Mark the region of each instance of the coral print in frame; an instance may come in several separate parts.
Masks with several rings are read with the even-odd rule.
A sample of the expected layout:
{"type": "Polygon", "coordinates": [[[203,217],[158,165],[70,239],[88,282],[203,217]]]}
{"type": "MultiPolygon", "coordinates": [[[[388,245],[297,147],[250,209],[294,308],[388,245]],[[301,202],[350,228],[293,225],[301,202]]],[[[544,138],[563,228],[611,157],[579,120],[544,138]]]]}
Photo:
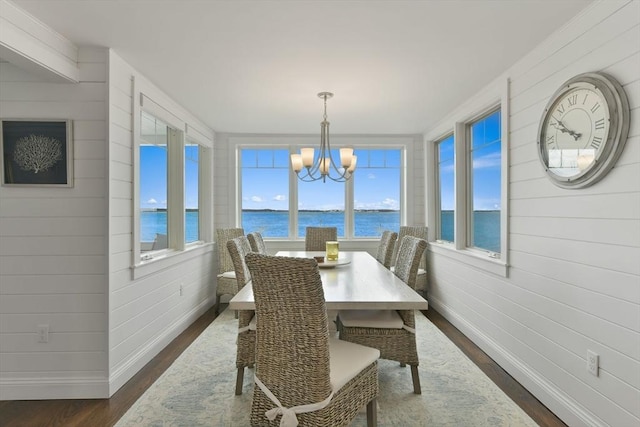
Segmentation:
{"type": "Polygon", "coordinates": [[[2,159],[1,169],[3,186],[44,186],[73,187],[73,161],[72,120],[28,119],[2,119],[0,129],[0,135],[2,159]]]}

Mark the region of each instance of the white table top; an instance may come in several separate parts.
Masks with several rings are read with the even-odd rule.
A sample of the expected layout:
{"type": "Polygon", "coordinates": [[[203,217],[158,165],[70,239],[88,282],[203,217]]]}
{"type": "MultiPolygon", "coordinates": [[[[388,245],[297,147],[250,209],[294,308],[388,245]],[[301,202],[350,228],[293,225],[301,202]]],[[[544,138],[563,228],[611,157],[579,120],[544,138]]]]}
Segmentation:
{"type": "MultiPolygon", "coordinates": [[[[339,261],[351,261],[347,264],[331,268],[320,268],[319,271],[323,284],[326,306],[328,310],[356,309],[415,309],[424,310],[428,309],[427,301],[366,252],[355,252],[339,251],[339,261]]],[[[229,308],[236,310],[250,310],[255,309],[254,297],[250,282],[239,291],[229,302],[229,308]]],[[[276,254],[282,256],[311,258],[315,256],[324,256],[325,252],[285,251],[281,251],[276,254]]]]}

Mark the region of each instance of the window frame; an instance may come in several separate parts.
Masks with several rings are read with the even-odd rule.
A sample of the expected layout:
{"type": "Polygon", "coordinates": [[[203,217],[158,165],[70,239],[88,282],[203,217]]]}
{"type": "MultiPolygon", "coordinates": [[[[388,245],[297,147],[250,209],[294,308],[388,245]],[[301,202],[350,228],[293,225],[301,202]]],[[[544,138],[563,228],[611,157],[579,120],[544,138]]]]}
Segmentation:
{"type": "Polygon", "coordinates": [[[454,181],[455,195],[454,228],[454,244],[435,239],[430,242],[429,250],[494,274],[508,277],[508,185],[509,173],[508,164],[509,129],[508,125],[509,107],[509,78],[500,78],[489,86],[443,120],[430,132],[424,135],[425,151],[426,179],[427,221],[428,227],[436,229],[439,225],[439,212],[438,208],[439,190],[438,143],[454,133],[454,181]],[[491,251],[468,246],[468,237],[471,230],[471,224],[469,219],[472,195],[470,177],[472,167],[469,148],[470,140],[469,128],[470,124],[498,109],[500,110],[501,151],[501,191],[500,234],[501,252],[498,258],[491,251]]]}
{"type": "MultiPolygon", "coordinates": [[[[467,198],[466,203],[467,208],[465,213],[466,217],[466,236],[465,245],[466,249],[483,253],[492,258],[501,258],[501,252],[496,253],[488,249],[475,246],[474,238],[475,208],[473,201],[475,196],[474,191],[474,176],[473,155],[474,151],[473,147],[472,128],[474,124],[478,123],[499,111],[501,112],[500,105],[495,105],[494,107],[483,111],[471,119],[465,122],[465,142],[464,140],[467,170],[466,171],[467,198]]],[[[502,143],[502,134],[499,139],[502,143]]],[[[501,148],[501,157],[502,155],[502,146],[501,148]]],[[[501,177],[503,171],[501,169],[501,177]]]]}
{"type": "MultiPolygon", "coordinates": [[[[235,212],[236,226],[242,226],[242,181],[241,149],[288,149],[290,154],[299,153],[300,147],[318,147],[318,136],[294,136],[290,135],[274,136],[229,136],[230,147],[235,150],[235,191],[236,199],[235,212]]],[[[406,151],[421,137],[417,135],[399,136],[365,136],[333,137],[332,145],[336,148],[347,146],[353,147],[356,155],[359,149],[395,149],[400,150],[400,225],[406,224],[408,219],[407,196],[413,190],[407,177],[408,164],[411,160],[406,151]]],[[[298,178],[289,166],[289,236],[284,238],[272,237],[267,239],[272,241],[293,242],[304,242],[304,237],[297,237],[298,219],[298,178]]],[[[355,237],[354,212],[354,182],[350,180],[345,183],[345,236],[341,236],[339,240],[348,242],[363,241],[371,242],[376,241],[380,237],[355,237]]]]}
{"type": "MultiPolygon", "coordinates": [[[[454,228],[454,241],[442,240],[442,205],[440,165],[440,145],[451,137],[453,141],[454,155],[453,159],[455,168],[455,158],[456,160],[455,150],[456,144],[454,132],[450,132],[434,141],[435,157],[435,167],[436,173],[434,182],[436,191],[434,195],[434,206],[436,214],[434,218],[434,232],[435,239],[439,244],[453,245],[455,240],[456,234],[455,225],[454,228]]],[[[455,170],[454,172],[454,199],[455,197],[455,170]]],[[[456,207],[454,202],[454,219],[455,217],[456,207]]],[[[455,218],[454,220],[454,226],[455,224],[455,218]]]]}
{"type": "Polygon", "coordinates": [[[201,255],[210,250],[213,242],[213,133],[143,79],[133,77],[133,91],[134,99],[132,111],[133,160],[132,165],[133,175],[132,179],[133,207],[131,266],[134,280],[201,255]],[[175,215],[168,215],[168,248],[142,254],[140,238],[140,142],[140,118],[143,111],[161,120],[176,131],[177,142],[168,148],[168,179],[167,212],[172,211],[175,215]],[[199,240],[185,244],[185,202],[184,153],[186,140],[199,145],[198,171],[199,225],[199,240]]]}

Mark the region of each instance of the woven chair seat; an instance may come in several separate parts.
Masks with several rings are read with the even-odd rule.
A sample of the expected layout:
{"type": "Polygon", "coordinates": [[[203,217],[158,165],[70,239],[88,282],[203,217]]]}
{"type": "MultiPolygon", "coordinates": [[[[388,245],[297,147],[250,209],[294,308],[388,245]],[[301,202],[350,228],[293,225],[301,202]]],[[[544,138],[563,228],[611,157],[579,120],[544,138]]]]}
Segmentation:
{"type": "Polygon", "coordinates": [[[404,324],[403,320],[395,310],[343,310],[339,312],[340,320],[343,326],[348,327],[382,328],[385,329],[402,329],[404,324]]]}

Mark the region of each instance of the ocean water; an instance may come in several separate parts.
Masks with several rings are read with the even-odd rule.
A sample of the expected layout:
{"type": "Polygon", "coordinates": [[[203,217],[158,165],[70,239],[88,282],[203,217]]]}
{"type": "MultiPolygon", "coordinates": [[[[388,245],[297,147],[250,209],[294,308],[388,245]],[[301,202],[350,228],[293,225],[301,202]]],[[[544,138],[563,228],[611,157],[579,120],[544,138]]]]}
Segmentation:
{"type": "MultiPolygon", "coordinates": [[[[288,236],[289,213],[280,211],[242,211],[242,226],[246,233],[257,231],[262,233],[266,237],[279,237],[283,238],[288,236]]],[[[494,252],[500,253],[500,211],[474,211],[474,246],[494,252]]],[[[396,211],[390,212],[355,212],[355,237],[380,237],[383,230],[399,230],[400,222],[400,214],[396,211]]],[[[304,211],[299,213],[298,236],[303,237],[306,226],[337,226],[339,237],[344,237],[344,212],[330,212],[304,211]]],[[[167,234],[167,211],[142,211],[141,216],[141,241],[146,242],[152,242],[155,238],[156,233],[167,234]]],[[[192,242],[198,240],[198,211],[187,211],[186,216],[186,242],[192,242]]],[[[453,211],[443,211],[441,219],[442,223],[442,240],[454,241],[454,220],[453,211]]]]}
{"type": "MultiPolygon", "coordinates": [[[[242,226],[246,232],[258,231],[266,237],[288,237],[289,212],[259,211],[242,211],[242,226]]],[[[398,211],[384,212],[356,212],[354,221],[355,227],[354,232],[356,237],[380,237],[383,231],[388,229],[393,230],[399,229],[400,215],[398,211]]],[[[344,212],[324,211],[300,211],[298,215],[298,236],[303,237],[307,226],[333,226],[337,227],[339,237],[344,237],[344,212]]]]}
{"type": "MultiPolygon", "coordinates": [[[[488,250],[492,252],[501,253],[500,242],[500,211],[474,211],[474,225],[473,238],[474,246],[480,248],[488,250]]],[[[449,241],[454,241],[454,211],[442,211],[441,218],[441,225],[442,229],[441,236],[442,240],[449,241]]]]}
{"type": "MultiPolygon", "coordinates": [[[[167,234],[167,211],[141,211],[141,242],[154,242],[156,234],[167,234]]],[[[185,219],[185,230],[186,242],[188,243],[197,241],[199,236],[198,221],[198,211],[187,211],[185,219]]]]}

